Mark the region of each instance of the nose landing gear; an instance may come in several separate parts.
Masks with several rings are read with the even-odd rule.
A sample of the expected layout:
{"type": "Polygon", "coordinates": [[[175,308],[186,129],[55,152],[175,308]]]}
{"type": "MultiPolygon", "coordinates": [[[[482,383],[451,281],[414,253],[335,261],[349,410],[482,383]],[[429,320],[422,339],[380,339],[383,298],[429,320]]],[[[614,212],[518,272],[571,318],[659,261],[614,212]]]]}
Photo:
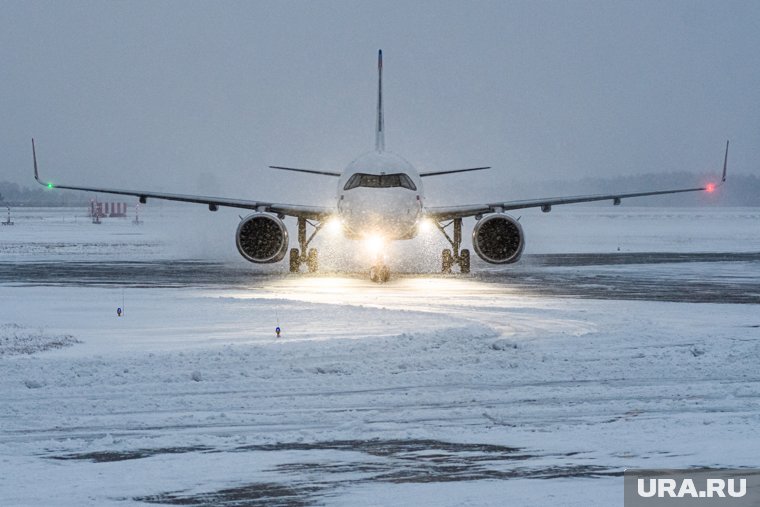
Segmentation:
{"type": "Polygon", "coordinates": [[[388,281],[390,277],[390,271],[389,267],[380,261],[370,268],[370,277],[371,281],[378,283],[383,283],[388,281]]]}
{"type": "Polygon", "coordinates": [[[384,252],[385,246],[381,244],[376,252],[375,257],[375,261],[370,270],[370,280],[377,283],[382,283],[387,282],[390,278],[390,267],[386,264],[384,252]]]}

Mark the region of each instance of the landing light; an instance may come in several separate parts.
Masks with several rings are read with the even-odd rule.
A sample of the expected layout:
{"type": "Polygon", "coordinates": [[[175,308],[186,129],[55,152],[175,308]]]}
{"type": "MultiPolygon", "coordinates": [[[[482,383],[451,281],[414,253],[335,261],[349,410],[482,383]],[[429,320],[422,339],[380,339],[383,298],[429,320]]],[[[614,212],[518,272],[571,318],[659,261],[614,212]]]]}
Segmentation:
{"type": "Polygon", "coordinates": [[[326,230],[328,233],[335,234],[342,230],[342,221],[338,218],[331,218],[325,225],[326,230]]]}
{"type": "Polygon", "coordinates": [[[419,232],[421,233],[425,233],[430,232],[433,228],[433,221],[427,218],[423,218],[419,223],[419,232]]]}
{"type": "Polygon", "coordinates": [[[365,237],[364,244],[365,248],[369,254],[374,255],[381,253],[384,246],[384,240],[382,236],[376,234],[365,237]]]}

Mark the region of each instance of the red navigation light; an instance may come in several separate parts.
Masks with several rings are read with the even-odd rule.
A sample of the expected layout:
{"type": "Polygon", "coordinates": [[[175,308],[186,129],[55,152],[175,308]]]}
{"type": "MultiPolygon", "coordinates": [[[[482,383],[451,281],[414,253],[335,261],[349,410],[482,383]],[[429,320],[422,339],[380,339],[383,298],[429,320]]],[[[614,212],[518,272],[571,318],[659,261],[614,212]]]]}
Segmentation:
{"type": "Polygon", "coordinates": [[[705,188],[706,191],[710,193],[714,191],[716,187],[717,186],[713,183],[708,183],[705,188]]]}

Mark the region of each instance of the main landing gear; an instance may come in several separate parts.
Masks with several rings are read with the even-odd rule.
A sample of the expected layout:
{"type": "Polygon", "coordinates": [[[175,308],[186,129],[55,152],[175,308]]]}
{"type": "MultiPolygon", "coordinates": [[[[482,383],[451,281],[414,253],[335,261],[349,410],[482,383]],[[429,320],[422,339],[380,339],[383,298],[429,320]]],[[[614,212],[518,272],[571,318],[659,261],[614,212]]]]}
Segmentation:
{"type": "Polygon", "coordinates": [[[442,250],[442,273],[447,274],[452,273],[452,268],[455,264],[459,266],[460,273],[465,274],[470,273],[470,251],[467,249],[460,249],[462,241],[462,218],[456,218],[447,223],[441,224],[435,221],[435,225],[449,242],[452,248],[442,250]],[[449,227],[453,227],[453,238],[449,236],[445,229],[449,227]]]}
{"type": "Polygon", "coordinates": [[[317,233],[323,226],[323,222],[315,223],[308,221],[304,218],[298,217],[298,238],[299,248],[293,248],[290,250],[289,261],[290,273],[298,273],[302,264],[307,266],[308,272],[312,273],[317,272],[319,267],[318,260],[318,250],[315,248],[307,248],[317,233]],[[314,229],[309,237],[306,236],[306,228],[307,224],[312,226],[314,229]]]}

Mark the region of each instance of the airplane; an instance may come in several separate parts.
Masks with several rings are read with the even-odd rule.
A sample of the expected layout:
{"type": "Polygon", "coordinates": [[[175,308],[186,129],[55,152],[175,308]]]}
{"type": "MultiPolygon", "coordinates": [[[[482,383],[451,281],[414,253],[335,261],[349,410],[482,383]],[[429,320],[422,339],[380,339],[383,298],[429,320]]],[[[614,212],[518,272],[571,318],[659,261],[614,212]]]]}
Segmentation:
{"type": "Polygon", "coordinates": [[[385,246],[389,241],[414,239],[426,224],[434,224],[451,246],[442,251],[441,272],[450,274],[456,265],[461,273],[470,273],[471,251],[462,248],[462,223],[464,218],[473,217],[477,220],[472,232],[472,247],[481,260],[494,264],[509,264],[519,261],[525,245],[525,236],[519,221],[505,212],[513,210],[539,208],[544,212],[552,211],[552,206],[597,201],[611,201],[616,206],[625,198],[703,191],[712,192],[726,181],[728,146],[727,140],[721,181],[717,184],[710,183],[702,187],[623,193],[558,197],[465,205],[434,207],[425,206],[423,179],[443,175],[484,170],[491,167],[477,167],[425,172],[418,172],[405,158],[385,150],[382,80],[382,49],[378,53],[378,78],[375,132],[375,149],[356,158],[341,172],[278,166],[268,166],[273,169],[338,178],[336,206],[324,207],[241,199],[46,183],[40,179],[34,142],[32,138],[34,176],[37,182],[49,188],[55,188],[135,196],[144,204],[149,198],[203,204],[211,211],[217,211],[220,206],[252,210],[253,214],[241,219],[235,234],[238,251],[247,260],[254,263],[274,263],[282,261],[288,252],[289,236],[283,220],[286,216],[297,218],[297,247],[289,250],[289,272],[298,273],[304,264],[309,273],[318,271],[318,250],[309,246],[317,234],[329,224],[336,225],[347,239],[364,240],[376,253],[369,273],[371,281],[384,282],[390,279],[390,270],[384,256],[385,246]],[[307,226],[312,228],[307,237],[307,226]]]}

